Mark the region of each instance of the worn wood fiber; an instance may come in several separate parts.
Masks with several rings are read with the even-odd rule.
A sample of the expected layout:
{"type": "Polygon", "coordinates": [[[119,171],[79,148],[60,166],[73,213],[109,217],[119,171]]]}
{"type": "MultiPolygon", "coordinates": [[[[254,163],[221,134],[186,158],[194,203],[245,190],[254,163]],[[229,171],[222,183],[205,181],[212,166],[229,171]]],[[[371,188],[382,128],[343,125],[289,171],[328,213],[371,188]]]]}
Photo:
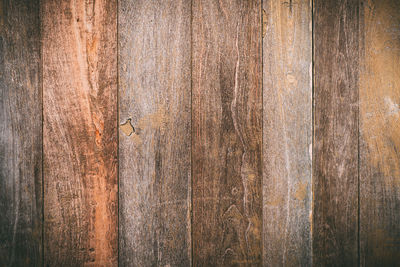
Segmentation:
{"type": "Polygon", "coordinates": [[[368,0],[361,7],[364,14],[363,19],[359,21],[364,33],[362,41],[363,48],[361,62],[363,67],[361,71],[359,92],[360,96],[360,260],[361,266],[398,266],[400,259],[400,110],[399,106],[400,98],[400,0],[384,0],[380,1],[368,0]]]}
{"type": "Polygon", "coordinates": [[[116,1],[64,1],[42,0],[43,103],[44,125],[44,233],[45,265],[50,266],[115,266],[117,262],[117,108],[117,80],[116,1]]]}
{"type": "Polygon", "coordinates": [[[193,190],[193,266],[250,266],[261,265],[262,261],[261,237],[262,233],[262,191],[261,187],[262,171],[261,145],[262,135],[262,99],[261,46],[261,1],[210,1],[194,0],[193,4],[192,57],[192,146],[193,190]]]}
{"type": "Polygon", "coordinates": [[[359,50],[358,7],[358,0],[345,0],[337,1],[315,0],[314,5],[314,126],[313,165],[313,224],[312,228],[313,246],[313,266],[356,266],[358,262],[358,119],[358,73],[359,67],[358,54],[359,50]]]}
{"type": "Polygon", "coordinates": [[[119,164],[120,193],[119,198],[119,262],[120,266],[191,266],[191,243],[190,210],[191,199],[190,186],[191,169],[190,158],[190,114],[191,78],[190,64],[191,48],[191,2],[186,0],[152,1],[119,0],[119,55],[119,164]]]}
{"type": "Polygon", "coordinates": [[[265,11],[263,19],[266,26],[265,35],[263,39],[263,188],[263,266],[311,266],[311,193],[312,99],[312,14],[311,1],[307,0],[293,2],[283,1],[271,1],[263,0],[263,7],[265,11]]]}
{"type": "Polygon", "coordinates": [[[12,1],[0,1],[0,266],[42,266],[42,147],[42,126],[40,74],[40,36],[39,5],[38,1],[16,0],[12,1]]]}

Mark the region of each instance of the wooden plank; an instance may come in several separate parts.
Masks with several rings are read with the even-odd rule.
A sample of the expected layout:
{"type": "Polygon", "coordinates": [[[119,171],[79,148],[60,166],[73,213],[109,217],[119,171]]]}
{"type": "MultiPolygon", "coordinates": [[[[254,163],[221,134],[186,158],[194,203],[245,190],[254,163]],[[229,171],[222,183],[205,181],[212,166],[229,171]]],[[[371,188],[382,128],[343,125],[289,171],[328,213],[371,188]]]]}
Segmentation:
{"type": "Polygon", "coordinates": [[[121,125],[119,135],[119,170],[120,188],[119,203],[120,207],[119,218],[119,262],[120,266],[190,266],[191,258],[191,243],[190,214],[191,197],[190,188],[191,167],[190,162],[190,120],[191,74],[190,67],[191,43],[191,2],[184,0],[153,1],[139,0],[119,0],[119,55],[119,121],[121,125]]]}
{"type": "Polygon", "coordinates": [[[263,257],[265,266],[311,266],[311,196],[312,130],[312,11],[311,1],[307,0],[297,1],[271,1],[263,0],[264,11],[263,22],[266,27],[265,35],[263,39],[263,160],[264,164],[263,189],[263,257]]]}
{"type": "Polygon", "coordinates": [[[193,193],[193,266],[248,266],[261,265],[262,257],[262,191],[261,187],[262,171],[261,143],[262,139],[262,89],[261,50],[261,1],[210,1],[194,0],[193,4],[192,69],[192,143],[193,193]]]}
{"type": "Polygon", "coordinates": [[[359,50],[358,7],[358,0],[315,0],[314,5],[314,116],[313,175],[313,228],[312,233],[313,241],[313,266],[356,266],[358,262],[358,101],[358,73],[359,67],[358,54],[359,50]]]}
{"type": "Polygon", "coordinates": [[[400,0],[369,0],[361,7],[364,14],[361,24],[363,31],[362,72],[361,70],[359,91],[360,97],[360,260],[361,266],[398,266],[400,259],[400,146],[400,110],[399,106],[400,98],[400,0]]]}
{"type": "Polygon", "coordinates": [[[0,266],[42,266],[42,124],[40,74],[40,29],[38,1],[18,0],[0,1],[0,215],[0,266]]]}
{"type": "Polygon", "coordinates": [[[116,1],[63,1],[43,0],[42,7],[43,78],[44,126],[44,217],[45,221],[44,236],[45,264],[51,266],[113,266],[117,264],[117,105],[117,78],[116,1]]]}

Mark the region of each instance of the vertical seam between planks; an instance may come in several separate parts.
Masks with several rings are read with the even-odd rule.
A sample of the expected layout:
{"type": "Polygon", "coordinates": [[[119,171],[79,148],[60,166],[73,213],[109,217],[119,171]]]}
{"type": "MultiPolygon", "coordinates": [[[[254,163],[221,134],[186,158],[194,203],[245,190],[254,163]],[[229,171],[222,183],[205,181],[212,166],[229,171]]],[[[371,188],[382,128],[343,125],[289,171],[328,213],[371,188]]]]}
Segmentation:
{"type": "Polygon", "coordinates": [[[358,207],[357,212],[357,249],[357,261],[359,267],[361,263],[360,254],[360,91],[359,93],[360,85],[359,87],[360,80],[359,78],[361,65],[360,64],[360,51],[361,53],[360,44],[360,38],[361,34],[360,27],[360,7],[361,1],[357,1],[357,28],[358,34],[357,38],[358,44],[358,49],[357,53],[358,59],[358,63],[359,69],[358,67],[357,82],[357,154],[357,184],[358,190],[357,203],[358,207]]]}
{"type": "Polygon", "coordinates": [[[263,66],[263,30],[264,25],[263,24],[262,12],[263,8],[263,0],[261,0],[259,11],[259,16],[260,16],[259,20],[260,24],[259,29],[260,45],[261,59],[260,57],[261,67],[261,159],[262,167],[261,172],[262,170],[261,181],[261,236],[261,265],[264,265],[264,250],[263,246],[264,244],[263,240],[264,232],[264,216],[263,199],[264,201],[263,193],[264,189],[263,185],[264,185],[263,181],[264,177],[264,156],[263,151],[264,151],[263,147],[264,141],[263,143],[264,129],[263,121],[264,119],[264,109],[263,100],[264,96],[263,91],[263,81],[264,77],[263,66]]]}
{"type": "Polygon", "coordinates": [[[42,211],[41,218],[42,225],[41,226],[42,233],[41,234],[41,246],[42,254],[41,256],[42,264],[40,265],[45,266],[44,243],[45,242],[44,233],[45,229],[44,224],[45,223],[44,216],[45,211],[44,206],[44,196],[45,198],[44,189],[44,101],[43,68],[43,28],[43,1],[39,0],[39,44],[40,48],[39,49],[40,53],[39,72],[40,85],[41,95],[41,192],[42,195],[41,200],[41,207],[42,211]]]}
{"type": "Polygon", "coordinates": [[[190,218],[189,224],[190,230],[190,266],[193,266],[194,253],[193,238],[193,162],[192,158],[193,146],[193,107],[193,0],[192,0],[190,10],[190,182],[189,186],[190,188],[190,208],[189,206],[190,218]]]}
{"type": "Polygon", "coordinates": [[[117,266],[121,265],[120,264],[120,229],[119,225],[120,209],[120,205],[119,201],[120,195],[119,162],[119,40],[119,2],[120,1],[116,0],[116,24],[117,22],[116,29],[116,51],[116,66],[117,70],[116,71],[117,75],[116,94],[117,102],[116,100],[117,109],[116,107],[117,117],[116,123],[117,145],[117,180],[117,266]]]}
{"type": "Polygon", "coordinates": [[[310,224],[311,229],[310,234],[310,240],[311,246],[310,248],[311,266],[313,266],[313,235],[314,213],[314,162],[315,158],[314,147],[314,133],[315,129],[314,125],[315,107],[314,109],[315,103],[314,90],[315,82],[314,84],[315,74],[315,70],[314,59],[315,55],[314,51],[315,47],[314,36],[315,31],[314,30],[314,0],[310,0],[311,2],[311,49],[311,61],[312,66],[311,71],[311,99],[312,97],[311,106],[312,104],[311,111],[311,119],[312,123],[311,142],[312,149],[311,147],[311,216],[312,216],[310,224]]]}

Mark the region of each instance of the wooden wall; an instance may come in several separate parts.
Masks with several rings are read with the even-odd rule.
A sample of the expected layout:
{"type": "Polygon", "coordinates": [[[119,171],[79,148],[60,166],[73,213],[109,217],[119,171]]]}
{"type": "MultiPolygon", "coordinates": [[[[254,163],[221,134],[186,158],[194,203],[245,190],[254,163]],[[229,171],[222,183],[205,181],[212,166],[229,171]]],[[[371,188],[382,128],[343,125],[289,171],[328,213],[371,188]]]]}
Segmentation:
{"type": "Polygon", "coordinates": [[[400,0],[201,0],[0,0],[0,266],[360,266],[397,266],[400,258],[400,0]]]}

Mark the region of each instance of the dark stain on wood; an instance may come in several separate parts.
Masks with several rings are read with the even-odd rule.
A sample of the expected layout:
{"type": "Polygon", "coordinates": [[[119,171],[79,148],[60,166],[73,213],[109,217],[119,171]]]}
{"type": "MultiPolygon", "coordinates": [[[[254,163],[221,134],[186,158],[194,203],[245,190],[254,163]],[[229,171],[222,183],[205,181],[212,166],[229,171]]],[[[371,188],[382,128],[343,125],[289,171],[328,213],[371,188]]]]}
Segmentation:
{"type": "Polygon", "coordinates": [[[358,23],[359,19],[358,0],[353,0],[315,0],[314,5],[314,124],[313,165],[313,226],[312,230],[313,246],[313,265],[318,266],[356,266],[358,262],[358,108],[359,32],[358,23]]]}
{"type": "Polygon", "coordinates": [[[192,55],[192,134],[193,202],[193,266],[253,266],[262,264],[262,196],[261,183],[262,175],[261,148],[262,134],[261,35],[261,1],[210,1],[194,0],[193,4],[192,55]]]}
{"type": "Polygon", "coordinates": [[[40,82],[40,38],[39,1],[16,0],[12,1],[0,1],[0,215],[0,266],[42,266],[42,261],[42,117],[41,112],[42,100],[40,82]]]}

